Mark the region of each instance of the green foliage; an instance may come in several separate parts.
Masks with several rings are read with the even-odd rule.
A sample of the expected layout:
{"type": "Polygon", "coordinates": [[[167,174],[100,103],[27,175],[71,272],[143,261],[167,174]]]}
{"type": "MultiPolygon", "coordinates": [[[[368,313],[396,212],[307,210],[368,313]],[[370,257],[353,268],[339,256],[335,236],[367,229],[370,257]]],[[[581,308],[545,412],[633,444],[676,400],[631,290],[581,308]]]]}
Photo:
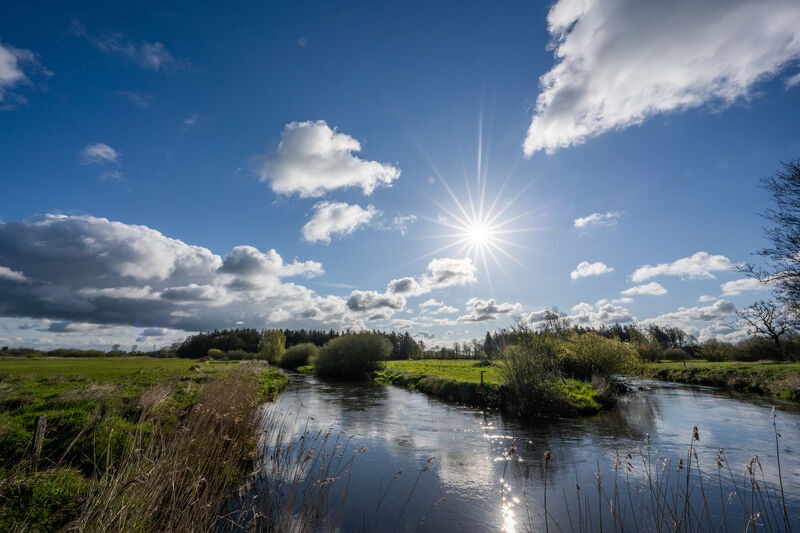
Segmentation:
{"type": "Polygon", "coordinates": [[[178,357],[186,357],[201,358],[208,354],[209,349],[215,348],[227,352],[235,350],[242,350],[248,353],[257,353],[261,336],[257,330],[250,328],[242,328],[229,330],[215,331],[207,333],[201,333],[188,337],[180,344],[171,348],[178,357]]]}
{"type": "Polygon", "coordinates": [[[519,414],[534,415],[550,411],[557,396],[557,381],[560,377],[559,364],[554,345],[554,339],[547,335],[539,335],[518,325],[515,337],[518,343],[507,346],[503,352],[499,364],[500,377],[508,393],[508,399],[511,409],[519,414]]]}
{"type": "Polygon", "coordinates": [[[25,530],[32,531],[52,531],[60,529],[78,512],[88,491],[89,483],[77,469],[61,467],[30,475],[18,473],[0,482],[0,530],[5,531],[25,530]]]}
{"type": "Polygon", "coordinates": [[[273,364],[277,363],[283,354],[285,349],[286,338],[284,333],[280,330],[266,330],[261,335],[258,347],[259,358],[264,359],[273,364]]]}
{"type": "Polygon", "coordinates": [[[304,343],[288,348],[282,355],[278,363],[280,367],[293,370],[297,368],[308,364],[318,356],[319,348],[312,343],[304,343]]]}
{"type": "Polygon", "coordinates": [[[580,334],[573,333],[564,341],[558,343],[560,361],[562,370],[566,374],[576,378],[586,380],[595,375],[606,377],[617,374],[633,373],[639,369],[640,362],[637,350],[629,344],[624,343],[614,338],[607,338],[593,332],[587,332],[580,334]]]}
{"type": "Polygon", "coordinates": [[[363,379],[379,369],[381,362],[390,355],[392,348],[390,341],[382,334],[370,332],[350,334],[335,338],[328,342],[320,351],[315,364],[315,371],[319,376],[340,379],[363,379]]]}
{"type": "Polygon", "coordinates": [[[716,339],[710,339],[702,345],[698,353],[699,357],[708,361],[715,362],[731,361],[735,359],[737,350],[733,344],[720,341],[716,339]]]}

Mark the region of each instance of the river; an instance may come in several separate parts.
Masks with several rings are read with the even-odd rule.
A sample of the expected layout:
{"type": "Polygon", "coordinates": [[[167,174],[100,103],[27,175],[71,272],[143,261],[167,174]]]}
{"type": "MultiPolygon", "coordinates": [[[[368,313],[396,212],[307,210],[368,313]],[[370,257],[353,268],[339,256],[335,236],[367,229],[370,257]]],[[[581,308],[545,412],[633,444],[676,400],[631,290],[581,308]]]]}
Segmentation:
{"type": "Polygon", "coordinates": [[[623,396],[615,409],[592,417],[529,422],[490,411],[448,404],[420,393],[376,384],[333,383],[294,374],[289,389],[273,404],[266,406],[267,420],[261,450],[263,461],[261,475],[240,495],[276,529],[362,531],[592,531],[600,529],[671,530],[676,522],[684,529],[742,531],[748,522],[785,530],[782,509],[785,502],[789,522],[795,530],[800,522],[800,410],[790,404],[778,405],[774,421],[770,402],[738,399],[715,390],[650,381],[638,382],[637,391],[623,396]],[[773,421],[778,425],[780,468],[779,478],[773,421]],[[274,515],[278,508],[294,510],[277,523],[274,515]],[[747,468],[751,468],[758,483],[755,489],[747,468]],[[786,495],[781,498],[780,481],[786,495]]]}

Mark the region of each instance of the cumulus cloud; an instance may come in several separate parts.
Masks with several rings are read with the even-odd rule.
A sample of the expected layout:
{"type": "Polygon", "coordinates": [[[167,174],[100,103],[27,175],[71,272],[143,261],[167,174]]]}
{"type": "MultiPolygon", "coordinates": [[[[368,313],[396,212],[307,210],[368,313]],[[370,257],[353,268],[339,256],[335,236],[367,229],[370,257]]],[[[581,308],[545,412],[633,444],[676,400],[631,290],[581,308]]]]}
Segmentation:
{"type": "Polygon", "coordinates": [[[476,298],[472,298],[466,302],[468,314],[458,317],[459,322],[478,322],[482,321],[495,320],[499,315],[519,312],[522,308],[521,304],[515,303],[496,303],[494,299],[483,300],[476,298]]]}
{"type": "Polygon", "coordinates": [[[613,268],[608,266],[601,262],[590,263],[587,261],[582,261],[577,266],[575,270],[571,272],[570,277],[574,280],[584,277],[595,276],[601,275],[613,272],[613,268]]]}
{"type": "Polygon", "coordinates": [[[628,309],[624,307],[605,300],[600,300],[593,305],[588,303],[582,302],[572,307],[571,312],[567,317],[571,322],[582,325],[592,327],[617,323],[623,323],[634,322],[635,318],[628,309]]]}
{"type": "Polygon", "coordinates": [[[676,311],[660,315],[645,322],[651,322],[674,326],[694,322],[710,322],[719,321],[727,319],[736,312],[736,306],[727,300],[719,300],[710,306],[694,307],[681,307],[676,311]]]}
{"type": "Polygon", "coordinates": [[[103,143],[92,143],[85,146],[81,152],[80,156],[83,164],[99,165],[108,164],[117,164],[121,154],[111,147],[103,143]]]}
{"type": "Polygon", "coordinates": [[[476,279],[475,275],[476,271],[476,267],[470,258],[456,259],[458,258],[443,258],[432,260],[428,266],[429,274],[423,276],[420,284],[425,293],[435,289],[439,289],[457,285],[464,285],[474,283],[476,279]]]}
{"type": "Polygon", "coordinates": [[[604,132],[640,123],[653,116],[712,103],[717,106],[726,106],[754,95],[757,82],[773,77],[800,58],[800,3],[783,0],[754,2],[749,0],[644,2],[637,0],[586,0],[579,2],[560,0],[550,8],[547,20],[556,62],[555,66],[540,78],[541,92],[536,101],[536,109],[524,143],[524,152],[528,157],[540,150],[549,152],[583,142],[604,132]]]}
{"type": "Polygon", "coordinates": [[[723,292],[723,296],[737,296],[745,292],[767,291],[772,289],[772,284],[768,282],[762,282],[754,278],[742,278],[744,279],[735,280],[724,283],[721,286],[723,292]]]}
{"type": "Polygon", "coordinates": [[[416,295],[421,293],[422,289],[418,281],[412,277],[406,277],[390,281],[387,288],[387,292],[391,294],[416,295]]]}
{"type": "Polygon", "coordinates": [[[325,201],[317,203],[314,207],[314,213],[311,220],[302,227],[302,237],[309,242],[319,242],[330,243],[332,235],[348,235],[352,233],[358,228],[367,224],[381,214],[374,206],[370,205],[365,209],[357,205],[352,205],[342,202],[330,202],[325,201]]]}
{"type": "Polygon", "coordinates": [[[640,285],[621,291],[621,294],[626,296],[639,295],[653,295],[657,296],[666,294],[669,292],[662,285],[656,282],[652,282],[640,285]]]}
{"type": "Polygon", "coordinates": [[[619,212],[612,212],[611,211],[604,213],[593,213],[585,217],[581,217],[574,220],[574,227],[579,228],[583,228],[589,226],[608,226],[616,224],[623,215],[619,212]]]}
{"type": "Polygon", "coordinates": [[[734,266],[727,257],[720,255],[711,255],[701,250],[689,257],[683,258],[671,263],[663,263],[656,265],[646,265],[637,269],[631,276],[632,281],[638,283],[654,277],[665,275],[693,279],[715,279],[713,272],[730,271],[734,266]]]}
{"type": "MultiPolygon", "coordinates": [[[[388,294],[383,294],[373,291],[363,291],[357,290],[352,292],[347,301],[347,307],[351,310],[356,312],[373,311],[377,309],[389,309],[396,310],[404,308],[405,303],[405,298],[401,296],[388,294]]],[[[382,318],[388,318],[388,316],[382,316],[382,318]]]]}
{"type": "MultiPolygon", "coordinates": [[[[439,258],[431,261],[425,274],[416,278],[409,276],[389,281],[385,292],[353,290],[347,302],[347,308],[354,312],[363,312],[380,310],[381,318],[388,318],[392,311],[403,309],[408,298],[423,295],[438,289],[459,285],[465,285],[475,281],[475,266],[469,258],[462,259],[450,258],[439,258]]],[[[441,306],[441,302],[430,299],[421,304],[422,309],[441,306]]]]}
{"type": "Polygon", "coordinates": [[[79,20],[72,19],[70,29],[71,33],[86,40],[96,48],[107,55],[120,57],[135,64],[143,69],[159,72],[169,72],[188,69],[192,65],[187,61],[178,59],[168,52],[162,43],[143,41],[137,43],[130,40],[122,34],[115,33],[99,36],[89,33],[79,20]]]}
{"type": "Polygon", "coordinates": [[[265,163],[260,170],[261,180],[269,182],[273,191],[279,194],[297,194],[302,197],[319,197],[332,190],[351,187],[360,187],[365,195],[369,195],[380,185],[388,186],[400,176],[400,170],[391,165],[357,158],[354,154],[361,151],[361,144],[354,138],[329,127],[325,121],[293,122],[285,125],[276,154],[265,163]]]}
{"type": "Polygon", "coordinates": [[[319,296],[306,287],[284,280],[291,277],[320,275],[323,265],[313,261],[285,262],[275,250],[264,252],[250,246],[237,246],[223,258],[207,249],[169,238],[152,229],[88,216],[43,215],[16,222],[0,222],[0,255],[5,263],[0,270],[0,317],[23,317],[105,325],[135,325],[141,328],[165,328],[193,331],[242,326],[261,328],[269,324],[290,327],[294,324],[310,327],[358,328],[362,323],[347,311],[344,299],[332,296],[319,296]]]}

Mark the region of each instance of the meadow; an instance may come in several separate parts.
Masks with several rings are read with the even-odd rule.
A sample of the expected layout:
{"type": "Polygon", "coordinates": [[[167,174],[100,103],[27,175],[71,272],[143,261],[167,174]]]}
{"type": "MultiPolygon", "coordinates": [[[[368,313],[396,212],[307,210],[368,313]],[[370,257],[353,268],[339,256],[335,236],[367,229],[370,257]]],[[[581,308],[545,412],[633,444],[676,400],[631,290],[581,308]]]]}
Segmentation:
{"type": "Polygon", "coordinates": [[[273,397],[287,384],[285,376],[252,363],[199,363],[193,360],[126,357],[80,359],[42,358],[0,358],[0,530],[52,530],[67,526],[80,530],[115,529],[156,529],[210,522],[218,504],[245,475],[256,444],[256,406],[273,397]],[[42,427],[41,449],[37,451],[36,426],[42,427]]]}

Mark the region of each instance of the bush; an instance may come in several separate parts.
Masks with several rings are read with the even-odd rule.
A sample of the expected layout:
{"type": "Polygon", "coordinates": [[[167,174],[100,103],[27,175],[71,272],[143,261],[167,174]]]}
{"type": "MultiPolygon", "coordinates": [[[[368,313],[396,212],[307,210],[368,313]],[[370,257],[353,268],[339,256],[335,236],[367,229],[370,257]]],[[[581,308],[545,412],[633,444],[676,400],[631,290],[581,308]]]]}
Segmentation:
{"type": "Polygon", "coordinates": [[[320,349],[315,365],[315,371],[319,376],[340,379],[363,379],[379,369],[382,361],[388,358],[392,350],[391,342],[382,334],[368,332],[344,335],[333,339],[320,349]]]}
{"type": "Polygon", "coordinates": [[[586,380],[595,375],[606,377],[616,374],[630,373],[635,371],[640,365],[640,360],[636,349],[630,345],[613,338],[607,338],[592,332],[588,332],[580,334],[573,334],[563,343],[560,355],[561,365],[564,373],[578,379],[586,380]]]}
{"type": "Polygon", "coordinates": [[[733,344],[720,341],[716,339],[710,339],[703,344],[698,353],[699,357],[711,362],[721,362],[735,360],[737,349],[733,344]]]}
{"type": "Polygon", "coordinates": [[[498,368],[498,372],[505,388],[510,409],[518,414],[533,415],[549,411],[560,397],[557,387],[557,381],[560,376],[559,363],[555,348],[555,341],[552,337],[538,334],[529,330],[527,326],[519,324],[515,326],[514,337],[517,343],[507,346],[502,353],[498,368]]]}
{"type": "Polygon", "coordinates": [[[283,368],[293,370],[301,366],[305,366],[312,360],[318,356],[319,350],[317,346],[312,343],[304,343],[291,347],[286,350],[280,358],[278,365],[283,368]]]}

